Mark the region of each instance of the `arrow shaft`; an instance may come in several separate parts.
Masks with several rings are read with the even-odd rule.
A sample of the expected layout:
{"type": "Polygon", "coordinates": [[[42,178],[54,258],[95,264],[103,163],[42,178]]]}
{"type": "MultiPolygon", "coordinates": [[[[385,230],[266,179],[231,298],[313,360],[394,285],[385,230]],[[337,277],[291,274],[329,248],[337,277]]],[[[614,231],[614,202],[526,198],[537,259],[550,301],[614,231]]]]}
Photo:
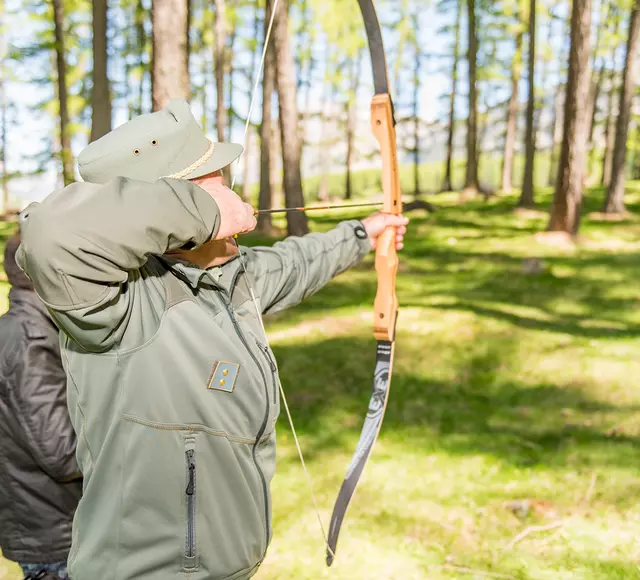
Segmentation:
{"type": "Polygon", "coordinates": [[[384,204],[371,202],[369,203],[361,203],[338,205],[315,206],[309,207],[297,207],[283,208],[260,210],[255,210],[253,215],[292,212],[300,211],[300,212],[316,210],[339,209],[345,208],[366,207],[379,206],[384,204]]]}

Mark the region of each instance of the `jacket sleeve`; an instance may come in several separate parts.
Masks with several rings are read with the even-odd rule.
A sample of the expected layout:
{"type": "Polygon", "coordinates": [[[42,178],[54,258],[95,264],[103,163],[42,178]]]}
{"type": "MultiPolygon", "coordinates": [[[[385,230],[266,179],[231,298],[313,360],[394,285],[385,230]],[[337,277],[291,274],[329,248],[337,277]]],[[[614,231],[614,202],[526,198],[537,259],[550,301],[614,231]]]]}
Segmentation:
{"type": "Polygon", "coordinates": [[[196,185],[184,180],[162,179],[154,183],[145,183],[119,177],[104,184],[75,183],[47,197],[42,203],[29,206],[22,229],[22,242],[17,254],[18,263],[32,281],[39,296],[52,312],[57,323],[73,339],[86,349],[94,351],[108,350],[121,335],[131,314],[129,306],[133,296],[133,281],[141,276],[135,273],[144,266],[150,254],[161,254],[181,247],[190,242],[197,247],[216,235],[219,225],[219,208],[208,193],[196,185]]]}
{"type": "Polygon", "coordinates": [[[66,376],[62,366],[58,347],[55,339],[32,327],[28,326],[26,330],[28,338],[21,360],[16,369],[16,386],[15,399],[19,414],[24,440],[36,462],[44,471],[57,481],[67,481],[82,477],[75,458],[76,438],[69,415],[66,399],[66,376]]]}
{"type": "Polygon", "coordinates": [[[247,267],[254,281],[259,297],[263,313],[275,313],[295,305],[319,290],[333,278],[342,272],[359,263],[371,249],[370,241],[362,224],[356,220],[341,222],[336,228],[325,233],[314,233],[299,237],[292,236],[281,242],[277,242],[273,247],[257,247],[247,250],[247,267]]]}

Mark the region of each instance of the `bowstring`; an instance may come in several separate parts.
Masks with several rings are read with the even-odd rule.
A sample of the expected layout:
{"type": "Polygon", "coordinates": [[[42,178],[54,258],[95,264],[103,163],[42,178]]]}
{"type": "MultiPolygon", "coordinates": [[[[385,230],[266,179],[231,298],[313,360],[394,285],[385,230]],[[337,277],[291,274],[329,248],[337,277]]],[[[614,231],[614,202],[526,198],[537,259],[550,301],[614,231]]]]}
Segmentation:
{"type": "MultiPolygon", "coordinates": [[[[270,19],[265,36],[260,61],[257,69],[248,112],[245,125],[243,139],[244,147],[243,151],[236,161],[232,176],[231,189],[234,188],[241,159],[247,148],[247,139],[251,116],[254,108],[268,48],[277,7],[279,0],[274,0],[271,12],[270,19]]],[[[305,477],[325,546],[330,553],[335,556],[329,544],[327,535],[323,524],[309,471],[306,464],[282,384],[279,380],[279,390],[293,436],[298,455],[302,465],[305,477]]],[[[262,311],[259,307],[247,269],[243,253],[240,249],[237,237],[233,237],[234,241],[238,250],[241,266],[246,278],[251,299],[257,314],[264,337],[268,341],[267,335],[262,316],[262,311]]]]}

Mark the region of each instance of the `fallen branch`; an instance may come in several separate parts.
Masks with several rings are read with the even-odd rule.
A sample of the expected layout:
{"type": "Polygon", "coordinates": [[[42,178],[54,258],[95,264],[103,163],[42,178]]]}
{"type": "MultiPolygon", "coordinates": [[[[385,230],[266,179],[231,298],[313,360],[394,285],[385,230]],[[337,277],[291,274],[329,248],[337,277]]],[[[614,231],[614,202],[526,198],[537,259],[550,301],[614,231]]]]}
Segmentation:
{"type": "Polygon", "coordinates": [[[500,573],[484,571],[482,570],[448,564],[433,566],[441,569],[450,570],[466,574],[474,574],[474,575],[492,578],[497,578],[509,580],[516,580],[514,576],[509,575],[500,573]]]}
{"type": "Polygon", "coordinates": [[[531,534],[536,533],[547,531],[560,527],[564,524],[563,520],[549,524],[538,526],[530,526],[525,529],[512,539],[506,547],[505,549],[508,550],[512,549],[516,544],[531,534]]]}

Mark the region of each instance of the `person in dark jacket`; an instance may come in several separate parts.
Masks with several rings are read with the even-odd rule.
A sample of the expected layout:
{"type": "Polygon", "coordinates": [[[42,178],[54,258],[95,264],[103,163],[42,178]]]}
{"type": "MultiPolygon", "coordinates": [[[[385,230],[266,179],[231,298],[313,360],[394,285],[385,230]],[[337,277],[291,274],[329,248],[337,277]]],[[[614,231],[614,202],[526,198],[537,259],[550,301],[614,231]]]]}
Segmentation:
{"type": "Polygon", "coordinates": [[[18,562],[27,576],[45,570],[64,580],[68,577],[66,566],[71,543],[73,515],[82,492],[82,479],[75,457],[76,437],[69,417],[66,400],[66,377],[61,360],[57,330],[45,307],[38,298],[29,280],[16,264],[15,254],[20,244],[20,234],[15,234],[5,246],[4,267],[11,286],[9,297],[10,304],[8,312],[0,317],[0,546],[5,557],[18,562]]]}

